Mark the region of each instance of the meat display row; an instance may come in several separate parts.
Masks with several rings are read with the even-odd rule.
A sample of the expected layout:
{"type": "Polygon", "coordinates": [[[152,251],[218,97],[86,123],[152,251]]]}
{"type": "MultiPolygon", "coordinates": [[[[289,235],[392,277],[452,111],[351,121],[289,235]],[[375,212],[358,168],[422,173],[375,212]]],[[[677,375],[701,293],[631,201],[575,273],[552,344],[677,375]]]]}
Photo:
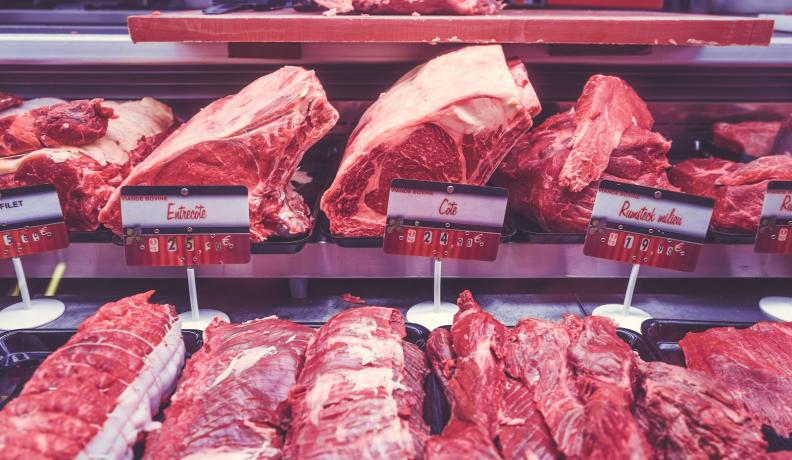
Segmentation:
{"type": "MultiPolygon", "coordinates": [[[[578,233],[586,229],[600,179],[607,179],[709,196],[717,201],[712,227],[727,232],[754,233],[767,181],[792,178],[792,116],[784,122],[715,124],[715,144],[761,157],[748,164],[713,158],[689,159],[671,168],[667,155],[672,143],[652,130],[654,121],[645,103],[627,83],[614,76],[592,75],[572,110],[551,116],[535,130],[530,128],[542,108],[522,62],[506,59],[499,45],[466,47],[437,57],[407,73],[369,107],[350,136],[335,180],[321,198],[321,209],[329,220],[331,234],[348,237],[379,237],[383,232],[390,183],[395,177],[483,185],[489,182],[509,189],[511,212],[537,223],[544,231],[578,233]]],[[[311,210],[291,184],[304,153],[333,128],[339,117],[313,72],[297,67],[285,67],[251,83],[238,93],[211,103],[176,131],[170,108],[150,98],[122,103],[100,101],[40,102],[3,97],[6,110],[0,113],[0,156],[13,155],[0,160],[0,187],[52,182],[58,188],[70,229],[93,231],[101,224],[121,234],[119,185],[245,185],[249,191],[252,240],[305,235],[313,226],[311,210]]]]}
{"type": "Polygon", "coordinates": [[[0,456],[7,459],[131,458],[133,446],[145,441],[144,460],[217,458],[284,459],[486,459],[625,458],[638,459],[705,458],[768,458],[763,429],[792,435],[790,392],[792,323],[760,323],[749,329],[722,328],[690,334],[682,342],[688,368],[641,360],[617,334],[616,326],[609,318],[565,316],[559,323],[526,317],[509,329],[480,307],[467,290],[458,299],[459,310],[450,328],[438,328],[427,337],[426,353],[406,339],[406,325],[398,309],[365,306],[346,309],[317,329],[270,317],[231,325],[217,318],[206,331],[204,346],[188,360],[160,423],[151,420],[173,391],[185,352],[174,307],[149,303],[151,291],[104,305],[78,328],[77,333],[39,366],[18,397],[0,411],[0,456]],[[450,417],[441,434],[430,435],[423,404],[438,405],[441,401],[425,394],[426,380],[433,371],[450,406],[450,417]]]}

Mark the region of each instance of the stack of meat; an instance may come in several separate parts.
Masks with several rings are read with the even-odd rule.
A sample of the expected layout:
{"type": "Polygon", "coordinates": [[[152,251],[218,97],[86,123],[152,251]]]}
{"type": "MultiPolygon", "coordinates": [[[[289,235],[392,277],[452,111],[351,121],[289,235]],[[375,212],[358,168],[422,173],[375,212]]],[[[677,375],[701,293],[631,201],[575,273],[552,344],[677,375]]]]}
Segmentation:
{"type": "Polygon", "coordinates": [[[175,122],[170,107],[148,97],[140,100],[120,103],[103,101],[98,99],[67,102],[52,99],[34,100],[23,103],[18,98],[5,104],[6,110],[0,112],[0,156],[7,157],[0,159],[0,187],[4,188],[51,183],[57,188],[68,229],[91,232],[99,227],[98,214],[112,193],[129,173],[130,169],[151,153],[169,133],[175,122]]]}
{"type": "Polygon", "coordinates": [[[559,323],[525,318],[509,331],[480,308],[466,290],[459,297],[460,310],[450,331],[443,329],[433,331],[426,349],[433,369],[443,383],[452,408],[450,421],[441,435],[427,441],[427,458],[505,458],[509,459],[596,458],[760,458],[766,447],[758,423],[751,418],[742,403],[697,372],[660,363],[643,363],[617,335],[615,326],[608,318],[567,316],[559,323]]]}
{"type": "MultiPolygon", "coordinates": [[[[286,237],[307,233],[312,225],[310,210],[292,185],[291,180],[306,150],[326,134],[336,123],[339,113],[328,103],[323,87],[313,72],[299,67],[285,67],[256,80],[236,94],[211,103],[175,132],[148,157],[133,169],[122,185],[242,185],[248,188],[251,236],[257,242],[273,235],[286,237]]],[[[99,216],[101,222],[119,235],[122,231],[119,189],[111,197],[99,216]]]]}
{"type": "Polygon", "coordinates": [[[784,155],[773,155],[759,158],[746,164],[715,158],[699,158],[686,160],[679,163],[669,172],[670,181],[684,192],[711,197],[716,201],[711,224],[714,229],[729,233],[755,233],[758,227],[761,211],[768,182],[775,180],[792,180],[792,156],[784,155]]]}
{"type": "Polygon", "coordinates": [[[499,45],[467,47],[438,57],[410,71],[385,93],[366,111],[349,139],[343,159],[333,184],[322,198],[321,206],[329,221],[332,234],[348,236],[379,236],[383,234],[390,186],[393,179],[402,178],[484,185],[517,139],[532,126],[533,118],[540,110],[540,105],[531,85],[524,65],[518,61],[507,62],[499,45]]]}
{"type": "Polygon", "coordinates": [[[13,459],[132,458],[132,448],[142,430],[150,424],[161,403],[171,392],[184,359],[184,345],[177,316],[172,306],[149,303],[152,291],[104,305],[91,317],[83,322],[70,340],[42,363],[19,395],[0,412],[0,456],[5,459],[13,459]]]}
{"type": "Polygon", "coordinates": [[[595,75],[588,80],[574,108],[549,118],[539,127],[527,133],[520,139],[496,172],[492,182],[509,190],[509,206],[515,213],[536,221],[545,231],[574,233],[584,232],[589,222],[599,181],[605,179],[667,189],[672,189],[665,172],[669,165],[667,156],[671,143],[658,133],[652,132],[653,119],[645,104],[628,84],[616,77],[595,75]]]}
{"type": "Polygon", "coordinates": [[[284,438],[289,421],[288,392],[295,383],[304,361],[307,346],[314,336],[314,329],[271,317],[233,325],[217,319],[204,332],[205,345],[188,362],[170,406],[165,410],[165,421],[161,428],[150,434],[147,441],[144,459],[158,460],[188,458],[237,458],[264,459],[281,457],[284,438]]]}

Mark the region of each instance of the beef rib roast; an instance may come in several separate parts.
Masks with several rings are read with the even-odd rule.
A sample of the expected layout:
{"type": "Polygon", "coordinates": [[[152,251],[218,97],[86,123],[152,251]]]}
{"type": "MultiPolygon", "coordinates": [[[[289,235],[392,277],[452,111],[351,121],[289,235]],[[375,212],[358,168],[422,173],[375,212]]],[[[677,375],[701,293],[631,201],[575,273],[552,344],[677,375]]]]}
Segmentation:
{"type": "Polygon", "coordinates": [[[21,155],[0,159],[0,187],[5,188],[52,183],[57,189],[67,226],[70,230],[83,231],[95,231],[99,226],[99,212],[115,189],[128,174],[131,168],[148,156],[167,136],[174,125],[174,117],[171,108],[149,96],[140,100],[124,102],[102,102],[102,109],[114,113],[114,118],[108,119],[105,134],[87,144],[43,148],[21,155]]]}
{"type": "MultiPolygon", "coordinates": [[[[207,106],[165,140],[153,153],[133,169],[122,185],[242,185],[248,188],[251,236],[254,241],[264,240],[273,235],[288,237],[308,232],[312,224],[309,208],[291,184],[291,180],[306,150],[326,134],[336,123],[339,114],[329,103],[321,84],[313,72],[299,67],[287,66],[256,80],[236,94],[216,101],[207,106]]],[[[103,224],[118,234],[122,232],[120,209],[120,188],[112,195],[98,217],[103,224]]]]}
{"type": "Polygon", "coordinates": [[[336,179],[321,199],[321,208],[329,219],[331,234],[348,236],[382,236],[384,229],[386,209],[391,180],[401,178],[484,185],[513,144],[532,124],[532,119],[540,110],[540,104],[529,81],[525,67],[518,61],[507,63],[500,45],[468,47],[442,55],[414,69],[401,78],[366,111],[350,137],[336,179]]]}
{"type": "Polygon", "coordinates": [[[715,199],[715,204],[711,225],[714,229],[729,233],[755,233],[758,227],[768,181],[774,180],[792,180],[792,156],[780,155],[773,155],[759,158],[749,163],[744,164],[716,158],[699,158],[684,160],[673,167],[669,173],[670,181],[687,193],[706,196],[715,199]]]}
{"type": "Polygon", "coordinates": [[[184,360],[185,350],[178,317],[172,306],[149,303],[151,291],[106,304],[82,323],[69,341],[44,360],[24,387],[20,395],[9,403],[0,413],[0,449],[3,459],[132,458],[132,448],[141,432],[150,424],[160,405],[171,393],[184,360]]]}
{"type": "Polygon", "coordinates": [[[659,134],[651,131],[653,120],[645,104],[628,84],[616,77],[595,75],[588,80],[574,108],[549,118],[537,128],[521,137],[493,176],[493,184],[509,189],[509,205],[512,212],[536,221],[545,231],[575,233],[584,232],[590,220],[599,180],[605,179],[673,190],[665,171],[670,165],[666,156],[672,143],[659,134]]]}
{"type": "Polygon", "coordinates": [[[27,152],[46,147],[75,146],[89,144],[104,136],[108,127],[108,120],[114,116],[113,109],[105,105],[101,98],[91,100],[81,100],[34,108],[28,111],[14,110],[13,114],[2,116],[0,120],[0,156],[7,156],[27,152]]]}

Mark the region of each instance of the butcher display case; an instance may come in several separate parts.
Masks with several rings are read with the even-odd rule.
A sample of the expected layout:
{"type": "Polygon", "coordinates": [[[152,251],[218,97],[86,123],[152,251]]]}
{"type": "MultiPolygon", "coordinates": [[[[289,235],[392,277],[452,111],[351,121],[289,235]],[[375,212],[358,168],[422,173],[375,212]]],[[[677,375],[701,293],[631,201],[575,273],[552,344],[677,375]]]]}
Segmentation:
{"type": "MultiPolygon", "coordinates": [[[[770,409],[755,379],[766,378],[779,400],[788,403],[792,356],[783,361],[792,301],[792,262],[780,233],[762,246],[755,237],[779,222],[759,218],[767,187],[792,178],[792,34],[773,28],[778,6],[729,16],[729,2],[627,2],[636,10],[562,8],[624,2],[511,2],[496,15],[377,14],[404,2],[353,2],[303,1],[17,1],[0,7],[0,205],[8,189],[54,185],[68,230],[68,247],[13,258],[0,247],[1,305],[58,299],[66,309],[42,327],[17,329],[0,323],[0,426],[35,413],[44,378],[59,378],[59,362],[81,361],[81,352],[55,351],[106,342],[117,360],[138,352],[123,382],[111,387],[128,406],[92,408],[130,420],[117,428],[129,439],[122,447],[104,423],[89,444],[77,440],[72,454],[175,459],[189,450],[189,417],[221,411],[221,398],[243,419],[235,429],[254,440],[256,454],[305,458],[327,451],[345,459],[357,425],[340,423],[331,435],[317,421],[382,379],[382,352],[396,350],[400,376],[384,384],[410,437],[389,436],[377,458],[437,458],[459,449],[459,458],[508,458],[530,420],[546,428],[533,448],[537,458],[560,458],[584,447],[564,444],[552,407],[569,386],[570,413],[627,421],[617,429],[637,457],[652,458],[651,449],[693,456],[697,448],[640,438],[671,423],[663,404],[679,409],[710,457],[792,452],[789,414],[770,409]],[[232,216],[232,185],[248,189],[249,228],[233,217],[210,224],[199,244],[228,256],[230,240],[245,257],[189,263],[179,248],[172,257],[168,230],[149,222],[142,204],[134,227],[123,186],[141,202],[175,194],[186,198],[217,185],[219,214],[232,216]],[[608,240],[598,204],[609,189],[618,196],[663,198],[675,204],[665,221],[698,206],[709,211],[701,235],[669,232],[651,236],[659,255],[674,253],[672,239],[687,241],[690,258],[676,245],[677,267],[623,256],[634,240],[608,240]],[[432,192],[474,196],[480,211],[467,222],[449,220],[430,234],[458,240],[455,257],[399,246],[421,222],[391,215],[399,188],[416,203],[432,192]],[[291,408],[246,406],[219,383],[243,377],[270,385],[291,408]],[[626,305],[643,309],[642,323],[601,323],[597,308],[626,305]],[[406,312],[433,299],[432,308],[471,311],[435,325],[406,312]],[[528,383],[536,362],[562,363],[567,381],[528,383]],[[231,324],[215,319],[205,335],[190,326],[199,305],[224,312],[231,324]],[[604,381],[593,364],[606,350],[618,354],[620,379],[604,381]],[[757,373],[735,378],[735,369],[706,355],[711,345],[757,373]],[[729,374],[728,384],[746,391],[735,397],[712,385],[706,374],[729,374]],[[460,406],[477,390],[482,400],[468,402],[484,432],[470,429],[460,406]],[[506,401],[530,390],[530,413],[512,412],[506,401]],[[174,387],[176,394],[161,426],[149,421],[174,387]],[[283,367],[256,368],[278,349],[290,354],[283,367]],[[476,365],[481,388],[464,387],[459,372],[476,365]],[[481,340],[476,320],[495,338],[467,351],[463,342],[481,340]],[[694,412],[718,414],[697,432],[694,412]],[[338,343],[363,365],[350,371],[338,343]],[[486,248],[479,238],[464,244],[470,232],[490,233],[486,248]],[[149,425],[134,426],[137,411],[145,406],[149,425]],[[141,263],[128,255],[136,251],[158,254],[141,263]],[[138,389],[154,377],[158,394],[138,389]],[[460,432],[478,447],[455,445],[460,432]],[[762,302],[786,311],[770,317],[762,302]]],[[[42,447],[24,440],[12,451],[13,434],[0,434],[0,456],[21,457],[42,447]]],[[[174,241],[193,245],[193,227],[187,225],[174,241]]],[[[438,212],[456,216],[455,204],[438,212]]],[[[479,1],[475,9],[499,2],[479,1]]]]}

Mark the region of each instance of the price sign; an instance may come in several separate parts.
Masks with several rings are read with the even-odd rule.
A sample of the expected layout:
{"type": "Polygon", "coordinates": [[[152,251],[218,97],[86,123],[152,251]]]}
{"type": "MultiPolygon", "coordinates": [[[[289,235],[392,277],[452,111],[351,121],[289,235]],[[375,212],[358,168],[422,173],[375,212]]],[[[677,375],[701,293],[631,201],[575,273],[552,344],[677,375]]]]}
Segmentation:
{"type": "Polygon", "coordinates": [[[2,252],[0,252],[0,259],[6,259],[64,248],[69,245],[68,234],[64,220],[60,203],[56,189],[50,184],[0,190],[0,238],[2,242],[2,252]]]}
{"type": "Polygon", "coordinates": [[[690,271],[694,269],[709,226],[714,204],[712,199],[682,193],[603,180],[599,187],[584,245],[584,254],[588,256],[682,271],[690,271]]]}
{"type": "Polygon", "coordinates": [[[240,186],[124,186],[121,191],[121,206],[127,264],[135,266],[189,266],[205,264],[233,264],[246,263],[250,260],[249,215],[247,188],[240,186]]]}
{"type": "Polygon", "coordinates": [[[755,251],[761,253],[792,253],[792,181],[770,181],[768,185],[762,210],[759,227],[755,241],[755,251]]]}
{"type": "Polygon", "coordinates": [[[498,188],[401,179],[394,179],[391,185],[387,213],[387,223],[384,238],[384,252],[390,254],[491,261],[496,258],[502,230],[507,202],[507,193],[505,189],[498,188]]]}

